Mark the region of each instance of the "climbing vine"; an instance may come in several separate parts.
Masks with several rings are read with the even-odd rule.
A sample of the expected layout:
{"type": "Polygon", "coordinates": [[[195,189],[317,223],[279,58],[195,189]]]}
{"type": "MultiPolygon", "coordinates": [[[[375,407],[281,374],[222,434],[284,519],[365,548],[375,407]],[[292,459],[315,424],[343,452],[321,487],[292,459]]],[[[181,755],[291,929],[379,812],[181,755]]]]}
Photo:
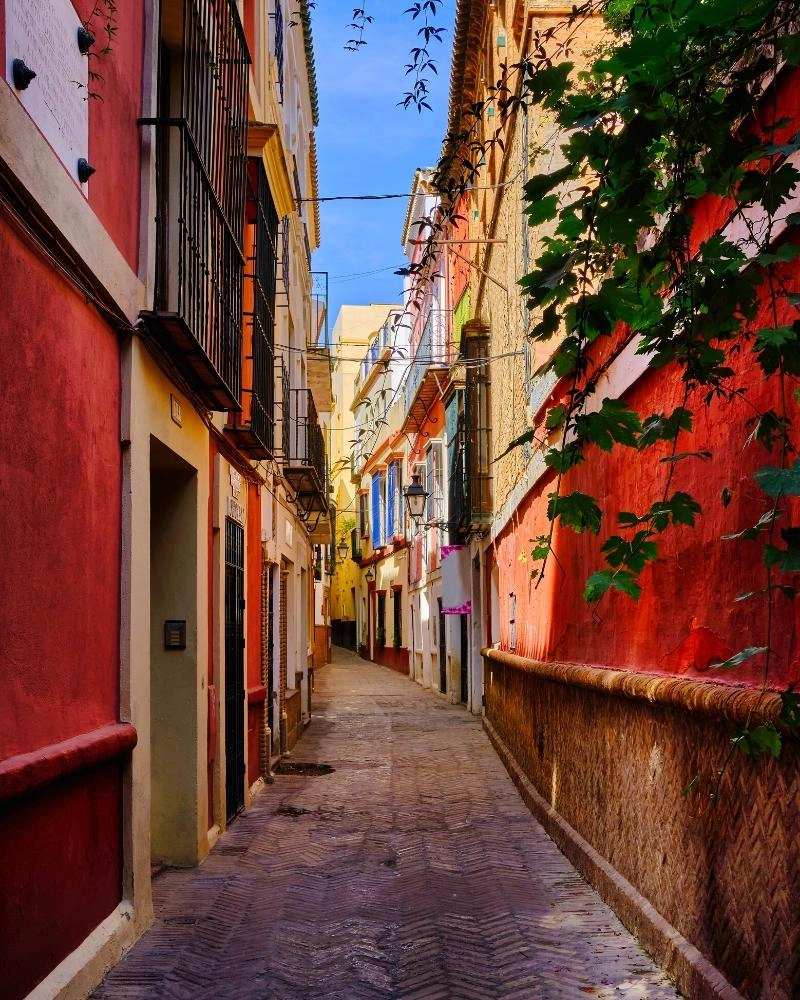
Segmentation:
{"type": "MultiPolygon", "coordinates": [[[[695,423],[696,410],[714,401],[745,404],[750,413],[742,445],[763,450],[765,464],[753,475],[765,507],[758,521],[723,539],[723,543],[760,543],[764,586],[736,599],[764,601],[764,634],[760,641],[715,666],[722,671],[763,656],[763,692],[768,686],[775,616],[798,595],[791,576],[800,570],[800,526],[795,522],[800,485],[796,414],[800,393],[800,274],[793,264],[800,253],[791,229],[800,219],[788,209],[800,183],[800,132],[777,105],[780,74],[800,64],[795,5],[767,0],[627,0],[574,7],[567,29],[589,16],[604,16],[611,35],[585,71],[579,73],[563,51],[554,59],[554,41],[566,25],[536,35],[533,58],[515,69],[524,74],[525,87],[504,106],[538,107],[564,136],[562,167],[534,175],[525,187],[527,220],[547,233],[538,240],[534,269],[519,282],[535,319],[529,334],[533,343],[556,342],[538,374],[554,377],[564,389],[544,421],[551,442],[544,446],[544,461],[556,474],[548,505],[549,532],[535,540],[536,580],[542,581],[553,552],[554,525],[598,535],[606,517],[599,499],[566,487],[570,471],[585,460],[590,448],[666,449],[663,481],[649,506],[621,513],[600,549],[604,562],[587,580],[583,597],[594,606],[611,590],[639,599],[642,571],[657,559],[662,537],[676,525],[693,526],[703,512],[695,497],[672,487],[678,463],[709,461],[713,454],[680,447],[695,423]],[[598,398],[598,382],[612,360],[630,344],[652,369],[679,374],[683,399],[672,411],[637,414],[622,398],[598,398]],[[750,398],[740,362],[749,354],[766,382],[775,385],[775,406],[762,410],[750,398]],[[703,232],[697,206],[711,210],[720,223],[703,232]]],[[[748,754],[780,754],[781,732],[768,723],[739,729],[733,743],[748,754]]],[[[782,723],[795,732],[800,720],[800,700],[790,687],[783,695],[782,723]]],[[[513,444],[537,440],[537,430],[530,430],[513,444]]],[[[719,500],[726,507],[732,496],[726,487],[719,500]]]]}

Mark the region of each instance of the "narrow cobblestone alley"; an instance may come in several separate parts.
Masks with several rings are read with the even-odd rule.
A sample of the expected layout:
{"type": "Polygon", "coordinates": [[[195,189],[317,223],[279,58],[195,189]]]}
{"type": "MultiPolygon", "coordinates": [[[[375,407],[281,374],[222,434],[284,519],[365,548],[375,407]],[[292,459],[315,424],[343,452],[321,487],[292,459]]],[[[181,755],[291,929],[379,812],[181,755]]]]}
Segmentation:
{"type": "Polygon", "coordinates": [[[295,751],[294,760],[332,764],[336,771],[322,776],[279,775],[198,869],[165,871],[154,883],[157,924],[108,977],[95,995],[104,1000],[147,998],[403,998],[467,1000],[471,998],[643,998],[661,1000],[678,996],[671,984],[532,819],[476,719],[397,674],[335,650],[334,662],[317,673],[313,722],[295,751]]]}

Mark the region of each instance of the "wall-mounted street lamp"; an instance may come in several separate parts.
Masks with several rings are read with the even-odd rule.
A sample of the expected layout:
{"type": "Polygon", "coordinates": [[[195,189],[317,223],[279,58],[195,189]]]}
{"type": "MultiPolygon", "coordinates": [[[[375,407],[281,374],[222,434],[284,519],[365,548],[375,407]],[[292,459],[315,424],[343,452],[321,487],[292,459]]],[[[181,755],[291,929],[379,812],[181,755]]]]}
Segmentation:
{"type": "Polygon", "coordinates": [[[348,555],[349,547],[347,542],[343,538],[337,546],[337,551],[340,561],[344,562],[348,555]]]}
{"type": "Polygon", "coordinates": [[[423,515],[428,494],[421,485],[419,474],[413,474],[412,479],[412,483],[405,489],[405,496],[408,512],[411,517],[418,525],[423,515]]]}
{"type": "Polygon", "coordinates": [[[371,565],[366,572],[365,575],[366,580],[370,583],[375,580],[375,571],[371,565]]]}

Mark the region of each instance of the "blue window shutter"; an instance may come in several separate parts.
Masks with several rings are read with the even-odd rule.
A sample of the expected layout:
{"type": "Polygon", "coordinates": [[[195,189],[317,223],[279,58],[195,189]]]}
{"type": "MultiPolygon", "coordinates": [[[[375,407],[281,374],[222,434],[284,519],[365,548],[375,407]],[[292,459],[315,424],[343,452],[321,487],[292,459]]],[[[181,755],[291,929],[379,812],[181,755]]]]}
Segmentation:
{"type": "Polygon", "coordinates": [[[380,482],[380,478],[377,474],[371,479],[372,499],[372,545],[375,549],[380,546],[381,538],[380,482]]]}
{"type": "Polygon", "coordinates": [[[393,537],[395,533],[395,501],[396,479],[396,467],[394,462],[388,466],[387,497],[387,527],[386,531],[387,537],[387,541],[393,537]]]}

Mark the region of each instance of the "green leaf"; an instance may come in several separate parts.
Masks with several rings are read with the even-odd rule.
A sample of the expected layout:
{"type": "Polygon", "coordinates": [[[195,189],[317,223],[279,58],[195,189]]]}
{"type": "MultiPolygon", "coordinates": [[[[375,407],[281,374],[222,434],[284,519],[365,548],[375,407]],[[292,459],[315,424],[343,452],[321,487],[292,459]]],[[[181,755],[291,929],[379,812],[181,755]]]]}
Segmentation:
{"type": "Polygon", "coordinates": [[[512,440],[501,454],[494,459],[494,462],[499,461],[513,450],[528,443],[535,440],[535,431],[532,429],[528,429],[516,438],[512,440]]]}
{"type": "Polygon", "coordinates": [[[584,600],[590,603],[594,603],[600,600],[609,589],[615,589],[630,596],[636,601],[640,597],[641,589],[633,573],[625,570],[601,570],[594,573],[587,582],[584,594],[584,600]]]}
{"type": "Polygon", "coordinates": [[[642,432],[639,437],[638,446],[640,450],[648,447],[658,441],[673,441],[681,431],[692,431],[692,416],[691,412],[679,406],[668,417],[661,413],[649,415],[642,423],[642,432]]]}
{"type": "Polygon", "coordinates": [[[525,198],[529,203],[537,201],[554,188],[574,176],[575,168],[571,163],[564,167],[549,174],[539,174],[535,175],[527,181],[524,187],[525,198]]]}
{"type": "Polygon", "coordinates": [[[721,536],[723,540],[751,540],[757,538],[761,531],[766,530],[777,519],[782,516],[782,512],[777,509],[770,509],[764,513],[756,524],[736,533],[732,533],[721,536]]]}
{"type": "Polygon", "coordinates": [[[780,720],[790,729],[794,731],[800,728],[800,695],[794,693],[793,685],[790,684],[785,692],[781,693],[781,706],[780,720]]]}
{"type": "Polygon", "coordinates": [[[667,501],[660,501],[653,504],[649,516],[655,529],[660,532],[664,531],[671,520],[673,525],[682,524],[694,526],[696,515],[700,514],[702,510],[701,505],[685,492],[678,491],[667,501]]]}
{"type": "Polygon", "coordinates": [[[574,66],[573,62],[565,61],[538,69],[525,82],[535,103],[540,103],[547,108],[553,108],[557,106],[570,86],[569,76],[574,66]]]}
{"type": "Polygon", "coordinates": [[[594,498],[578,491],[569,494],[560,496],[555,493],[550,493],[547,511],[547,516],[551,521],[560,518],[562,524],[578,533],[588,530],[596,535],[599,531],[602,517],[602,513],[594,498]]]}
{"type": "Polygon", "coordinates": [[[551,448],[545,453],[544,460],[546,465],[560,473],[564,473],[576,465],[584,461],[584,457],[580,445],[576,442],[569,442],[563,449],[555,448],[551,448]]]}
{"type": "Polygon", "coordinates": [[[540,561],[546,558],[551,550],[550,538],[546,535],[540,535],[533,539],[535,546],[531,553],[531,558],[536,561],[540,561]]]}
{"type": "Polygon", "coordinates": [[[714,669],[729,669],[740,665],[750,659],[766,652],[769,647],[763,646],[757,647],[748,647],[723,662],[709,665],[714,669]]]}
{"type": "Polygon", "coordinates": [[[781,733],[771,724],[763,724],[751,730],[739,729],[731,742],[749,756],[756,757],[764,753],[768,753],[776,759],[780,756],[782,745],[781,733]]]}
{"type": "Polygon", "coordinates": [[[647,563],[655,560],[657,556],[657,544],[648,540],[653,534],[649,531],[638,531],[630,541],[617,535],[610,536],[602,546],[601,550],[605,555],[607,562],[613,567],[625,566],[633,572],[637,574],[643,570],[647,563]]]}
{"type": "Polygon", "coordinates": [[[558,209],[559,198],[557,194],[552,194],[530,204],[526,207],[525,212],[530,226],[540,225],[554,218],[557,213],[558,209]]]}
{"type": "Polygon", "coordinates": [[[636,447],[638,435],[641,430],[641,426],[638,416],[621,400],[604,398],[599,411],[578,416],[575,420],[576,434],[579,438],[595,444],[604,451],[611,451],[614,443],[636,447]]]}
{"type": "Polygon", "coordinates": [[[764,267],[794,261],[800,254],[800,247],[789,243],[784,243],[775,250],[768,252],[763,252],[753,258],[753,262],[764,267]]]}
{"type": "Polygon", "coordinates": [[[789,422],[787,418],[782,417],[773,410],[767,410],[760,416],[752,433],[746,441],[746,446],[756,441],[770,451],[775,441],[785,440],[788,432],[789,422]]]}
{"type": "Polygon", "coordinates": [[[695,793],[698,789],[699,782],[700,778],[700,774],[695,774],[689,783],[681,789],[681,794],[683,798],[688,798],[690,794],[695,793]]]}
{"type": "Polygon", "coordinates": [[[548,413],[545,420],[545,425],[547,429],[552,430],[556,429],[562,425],[566,414],[566,408],[563,404],[559,404],[551,409],[548,413]]]}
{"type": "Polygon", "coordinates": [[[796,459],[792,466],[784,469],[772,466],[765,466],[755,472],[753,477],[764,492],[770,497],[789,496],[800,496],[800,459],[796,459]]]}
{"type": "Polygon", "coordinates": [[[794,66],[800,66],[800,35],[794,34],[785,36],[778,41],[777,45],[787,63],[794,66]]]}
{"type": "Polygon", "coordinates": [[[788,547],[784,549],[768,543],[764,548],[764,563],[769,568],[776,568],[779,572],[786,573],[800,572],[800,529],[791,527],[781,530],[781,535],[788,547]]]}

